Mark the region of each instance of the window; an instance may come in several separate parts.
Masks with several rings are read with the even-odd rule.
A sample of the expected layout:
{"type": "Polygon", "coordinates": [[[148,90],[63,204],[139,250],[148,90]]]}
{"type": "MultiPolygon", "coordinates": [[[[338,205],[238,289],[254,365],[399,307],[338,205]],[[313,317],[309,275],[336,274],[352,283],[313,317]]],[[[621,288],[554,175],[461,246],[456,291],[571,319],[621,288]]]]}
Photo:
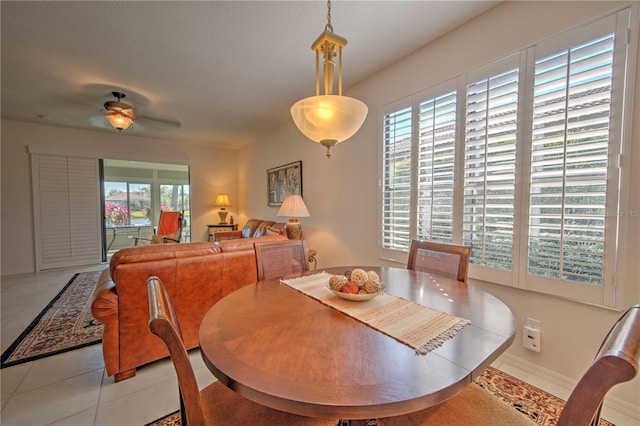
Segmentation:
{"type": "Polygon", "coordinates": [[[603,284],[607,165],[608,153],[614,37],[612,33],[542,58],[536,61],[534,69],[534,90],[529,209],[528,274],[554,277],[595,284],[603,284]]]}
{"type": "Polygon", "coordinates": [[[182,241],[190,241],[190,220],[189,167],[184,165],[104,159],[103,164],[104,218],[104,227],[103,232],[107,254],[132,245],[131,237],[139,237],[150,239],[158,222],[161,211],[183,211],[185,223],[183,230],[182,241]]]}
{"type": "Polygon", "coordinates": [[[188,210],[189,202],[189,185],[182,185],[164,184],[160,186],[161,208],[162,211],[183,211],[188,210]]]}
{"type": "Polygon", "coordinates": [[[410,226],[411,214],[411,205],[410,201],[411,191],[411,123],[412,111],[411,107],[405,107],[389,114],[384,117],[384,128],[383,147],[384,153],[383,176],[383,191],[382,244],[385,248],[397,250],[408,250],[411,238],[410,226]]]}
{"type": "Polygon", "coordinates": [[[518,119],[519,70],[516,56],[499,63],[500,71],[483,77],[467,85],[466,92],[465,135],[464,140],[463,243],[472,247],[470,263],[510,272],[513,268],[517,125],[518,119]]]}
{"type": "Polygon", "coordinates": [[[419,106],[417,175],[417,239],[451,243],[453,226],[453,199],[456,140],[456,91],[450,91],[439,96],[421,101],[419,106]]]}
{"type": "Polygon", "coordinates": [[[147,226],[151,225],[151,184],[145,184],[124,182],[104,181],[105,197],[105,221],[107,227],[114,226],[136,225],[141,226],[147,226]]]}
{"type": "Polygon", "coordinates": [[[627,57],[630,9],[626,9],[595,22],[546,40],[500,60],[467,72],[450,81],[382,108],[382,198],[381,257],[402,261],[412,238],[472,245],[469,277],[504,284],[615,307],[613,283],[616,258],[617,215],[607,215],[618,206],[620,174],[618,163],[623,141],[625,89],[629,75],[633,73],[627,57]]]}

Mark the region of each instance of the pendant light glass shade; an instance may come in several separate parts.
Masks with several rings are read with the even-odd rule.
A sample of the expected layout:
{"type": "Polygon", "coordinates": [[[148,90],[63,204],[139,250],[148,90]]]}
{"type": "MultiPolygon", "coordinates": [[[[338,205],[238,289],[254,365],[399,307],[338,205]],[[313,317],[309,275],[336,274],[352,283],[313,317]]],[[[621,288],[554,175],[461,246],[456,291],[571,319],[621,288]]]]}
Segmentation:
{"type": "Polygon", "coordinates": [[[133,121],[130,117],[120,113],[113,113],[106,116],[107,119],[113,127],[121,131],[124,129],[127,129],[132,125],[133,121]]]}
{"type": "Polygon", "coordinates": [[[311,140],[322,144],[328,148],[349,138],[355,134],[363,124],[368,112],[368,107],[361,101],[350,97],[335,95],[319,95],[303,99],[295,103],[291,109],[292,118],[300,131],[311,140]]]}

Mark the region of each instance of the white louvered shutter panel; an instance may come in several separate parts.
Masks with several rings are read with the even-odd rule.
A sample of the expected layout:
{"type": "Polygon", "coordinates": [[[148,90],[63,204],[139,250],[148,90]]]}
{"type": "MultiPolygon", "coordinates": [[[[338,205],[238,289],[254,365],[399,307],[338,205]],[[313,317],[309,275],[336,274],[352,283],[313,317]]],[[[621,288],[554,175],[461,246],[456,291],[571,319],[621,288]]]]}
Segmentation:
{"type": "Polygon", "coordinates": [[[472,246],[471,264],[495,270],[509,271],[513,270],[516,160],[516,150],[519,72],[517,64],[467,85],[464,168],[463,244],[472,246]]]}
{"type": "Polygon", "coordinates": [[[528,274],[601,285],[603,277],[609,126],[613,64],[614,35],[609,34],[537,60],[535,64],[530,196],[529,208],[528,274]]]}
{"type": "Polygon", "coordinates": [[[32,154],[32,161],[34,176],[34,215],[36,222],[36,266],[38,270],[101,263],[99,182],[97,160],[93,158],[86,158],[41,154],[32,154]]]}
{"type": "Polygon", "coordinates": [[[456,92],[453,91],[437,97],[420,102],[418,124],[419,138],[418,155],[417,190],[417,239],[435,241],[448,243],[452,242],[453,228],[455,158],[456,136],[456,92]]]}
{"type": "Polygon", "coordinates": [[[382,218],[381,245],[382,249],[399,250],[407,250],[410,243],[411,207],[410,203],[411,191],[412,107],[406,107],[384,115],[383,120],[383,159],[382,194],[382,218]]]}

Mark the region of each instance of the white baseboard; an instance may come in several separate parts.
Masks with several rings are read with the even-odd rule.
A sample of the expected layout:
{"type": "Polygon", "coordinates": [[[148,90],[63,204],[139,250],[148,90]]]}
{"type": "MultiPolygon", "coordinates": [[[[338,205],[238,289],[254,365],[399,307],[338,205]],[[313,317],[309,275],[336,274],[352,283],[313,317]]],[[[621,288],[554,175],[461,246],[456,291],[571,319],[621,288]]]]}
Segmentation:
{"type": "MultiPolygon", "coordinates": [[[[527,361],[507,353],[503,353],[499,358],[499,360],[537,376],[554,384],[570,390],[574,388],[578,381],[571,379],[527,361]]],[[[635,419],[640,425],[640,406],[631,403],[614,396],[610,395],[605,398],[604,407],[613,410],[617,411],[629,417],[635,419]]]]}

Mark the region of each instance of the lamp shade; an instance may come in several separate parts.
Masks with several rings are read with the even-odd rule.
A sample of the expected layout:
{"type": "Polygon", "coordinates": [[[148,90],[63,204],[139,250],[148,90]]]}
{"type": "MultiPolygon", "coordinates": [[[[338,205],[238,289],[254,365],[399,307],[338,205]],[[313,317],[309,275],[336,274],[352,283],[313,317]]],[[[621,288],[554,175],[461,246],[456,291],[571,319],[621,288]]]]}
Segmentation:
{"type": "Polygon", "coordinates": [[[295,217],[310,217],[310,214],[301,196],[299,195],[288,195],[284,200],[276,216],[295,217]]]}
{"type": "Polygon", "coordinates": [[[216,196],[215,205],[217,207],[225,207],[230,206],[228,195],[224,194],[220,194],[216,196]]]}
{"type": "Polygon", "coordinates": [[[324,141],[342,142],[354,135],[362,125],[368,113],[368,107],[362,102],[354,98],[337,95],[319,95],[305,98],[295,103],[291,108],[291,115],[298,129],[311,140],[320,143],[324,141]]]}

